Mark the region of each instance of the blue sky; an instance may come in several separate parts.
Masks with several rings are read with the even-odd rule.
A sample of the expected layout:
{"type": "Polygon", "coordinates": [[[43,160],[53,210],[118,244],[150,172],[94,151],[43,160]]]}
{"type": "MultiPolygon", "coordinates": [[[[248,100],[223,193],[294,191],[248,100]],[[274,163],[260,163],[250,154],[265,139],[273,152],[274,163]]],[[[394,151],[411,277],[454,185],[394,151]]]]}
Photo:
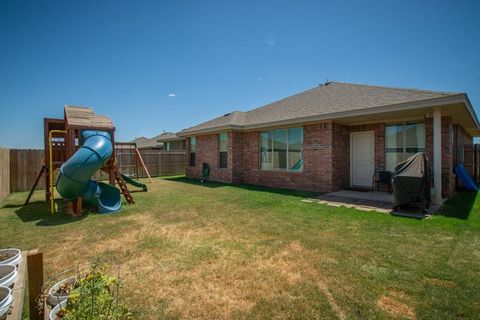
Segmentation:
{"type": "Polygon", "coordinates": [[[11,147],[43,147],[43,117],[62,117],[64,104],[93,106],[97,113],[108,115],[113,119],[117,129],[117,140],[129,140],[139,136],[153,136],[164,130],[176,131],[233,110],[248,110],[312,87],[329,80],[392,86],[467,92],[478,114],[480,105],[480,1],[177,1],[26,1],[2,0],[0,4],[0,145],[11,147]]]}

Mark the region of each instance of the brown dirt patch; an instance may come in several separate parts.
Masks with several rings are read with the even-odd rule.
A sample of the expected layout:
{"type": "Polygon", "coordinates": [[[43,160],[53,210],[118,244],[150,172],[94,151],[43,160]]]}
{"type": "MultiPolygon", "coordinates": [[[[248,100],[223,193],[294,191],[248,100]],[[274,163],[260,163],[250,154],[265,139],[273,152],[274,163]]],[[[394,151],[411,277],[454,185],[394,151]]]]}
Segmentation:
{"type": "Polygon", "coordinates": [[[414,310],[407,305],[391,297],[386,296],[382,296],[377,302],[377,306],[384,311],[394,316],[400,316],[405,317],[411,319],[417,319],[414,310]]]}

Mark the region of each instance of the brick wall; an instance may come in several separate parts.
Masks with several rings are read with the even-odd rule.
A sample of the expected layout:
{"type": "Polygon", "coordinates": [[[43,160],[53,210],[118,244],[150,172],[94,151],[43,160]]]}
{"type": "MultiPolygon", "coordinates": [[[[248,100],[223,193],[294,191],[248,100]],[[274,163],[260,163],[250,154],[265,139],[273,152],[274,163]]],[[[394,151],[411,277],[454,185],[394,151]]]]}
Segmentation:
{"type": "Polygon", "coordinates": [[[229,159],[228,164],[230,168],[231,166],[232,172],[232,183],[243,183],[243,171],[244,167],[243,154],[244,134],[240,132],[229,132],[229,140],[228,145],[229,149],[229,159]]]}
{"type": "Polygon", "coordinates": [[[333,149],[332,158],[332,189],[339,190],[348,187],[350,184],[350,140],[349,127],[336,123],[332,123],[332,151],[333,149]]]}
{"type": "MultiPolygon", "coordinates": [[[[231,133],[229,133],[228,154],[228,168],[219,168],[218,138],[217,134],[202,135],[196,137],[196,159],[194,168],[190,166],[190,161],[187,161],[186,175],[191,178],[200,179],[202,175],[202,164],[207,163],[210,168],[210,173],[209,180],[230,183],[232,182],[232,152],[231,133]]],[[[189,143],[187,147],[188,152],[187,153],[189,158],[190,150],[189,143]]]]}
{"type": "Polygon", "coordinates": [[[243,134],[243,182],[246,183],[274,187],[313,191],[326,192],[330,191],[332,187],[332,123],[304,125],[304,146],[303,153],[304,165],[303,172],[288,172],[282,171],[260,170],[259,165],[259,132],[247,132],[243,134]]]}
{"type": "MultiPolygon", "coordinates": [[[[187,167],[187,177],[201,178],[201,167],[204,162],[208,163],[211,169],[210,180],[231,183],[244,183],[282,188],[322,192],[328,192],[345,188],[350,185],[350,132],[374,131],[375,139],[375,171],[383,170],[385,166],[385,125],[381,123],[350,126],[343,125],[332,122],[304,125],[304,146],[303,153],[304,165],[303,172],[294,172],[259,170],[259,132],[228,132],[228,168],[224,169],[218,168],[218,135],[214,134],[197,136],[197,142],[196,163],[195,167],[187,167]]],[[[456,151],[452,139],[453,125],[450,117],[442,117],[442,156],[444,160],[442,166],[442,191],[445,196],[451,195],[455,187],[455,180],[453,174],[453,156],[456,151]]],[[[426,152],[433,169],[433,132],[432,119],[427,119],[425,127],[426,133],[426,152]]],[[[473,141],[463,129],[459,127],[458,142],[459,146],[473,141]]]]}

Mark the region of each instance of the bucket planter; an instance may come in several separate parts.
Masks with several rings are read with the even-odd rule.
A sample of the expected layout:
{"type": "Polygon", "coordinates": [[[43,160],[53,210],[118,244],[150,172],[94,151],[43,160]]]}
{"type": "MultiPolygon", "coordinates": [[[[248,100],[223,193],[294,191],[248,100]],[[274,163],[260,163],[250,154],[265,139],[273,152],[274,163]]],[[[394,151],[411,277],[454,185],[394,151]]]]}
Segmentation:
{"type": "Polygon", "coordinates": [[[0,286],[9,287],[13,285],[16,280],[17,276],[17,270],[15,266],[14,265],[4,264],[5,265],[0,265],[0,286]]]}
{"type": "Polygon", "coordinates": [[[0,317],[3,317],[9,310],[9,309],[13,302],[13,298],[12,291],[10,288],[6,287],[1,287],[0,285],[0,317]]]}
{"type": "Polygon", "coordinates": [[[54,284],[48,291],[48,296],[47,300],[50,305],[55,306],[67,300],[70,292],[77,284],[77,277],[71,277],[60,281],[54,284]]]}
{"type": "Polygon", "coordinates": [[[64,318],[59,313],[61,309],[65,307],[68,301],[66,300],[63,301],[55,306],[51,311],[49,315],[49,319],[52,320],[56,320],[64,318]]]}
{"type": "Polygon", "coordinates": [[[11,248],[9,249],[1,249],[0,252],[0,265],[7,264],[18,266],[19,263],[21,259],[21,251],[18,249],[11,248]]]}

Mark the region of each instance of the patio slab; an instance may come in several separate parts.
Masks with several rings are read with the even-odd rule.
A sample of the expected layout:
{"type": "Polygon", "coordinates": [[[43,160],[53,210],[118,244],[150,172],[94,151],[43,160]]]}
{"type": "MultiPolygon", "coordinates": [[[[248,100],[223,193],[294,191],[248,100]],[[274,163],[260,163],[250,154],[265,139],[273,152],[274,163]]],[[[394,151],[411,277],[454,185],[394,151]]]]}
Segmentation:
{"type": "Polygon", "coordinates": [[[439,207],[433,205],[425,216],[419,207],[403,207],[401,212],[395,212],[392,210],[393,206],[393,195],[385,192],[370,191],[341,190],[322,195],[316,198],[304,199],[303,202],[314,202],[334,207],[340,207],[353,208],[362,211],[372,211],[391,214],[399,216],[421,219],[430,217],[439,207]]]}
{"type": "Polygon", "coordinates": [[[384,213],[390,213],[392,210],[393,199],[392,195],[387,195],[386,193],[378,192],[367,192],[347,190],[342,190],[340,191],[332,192],[318,197],[314,199],[303,200],[307,202],[312,202],[312,201],[335,207],[343,207],[352,208],[363,211],[374,211],[384,213]]]}

